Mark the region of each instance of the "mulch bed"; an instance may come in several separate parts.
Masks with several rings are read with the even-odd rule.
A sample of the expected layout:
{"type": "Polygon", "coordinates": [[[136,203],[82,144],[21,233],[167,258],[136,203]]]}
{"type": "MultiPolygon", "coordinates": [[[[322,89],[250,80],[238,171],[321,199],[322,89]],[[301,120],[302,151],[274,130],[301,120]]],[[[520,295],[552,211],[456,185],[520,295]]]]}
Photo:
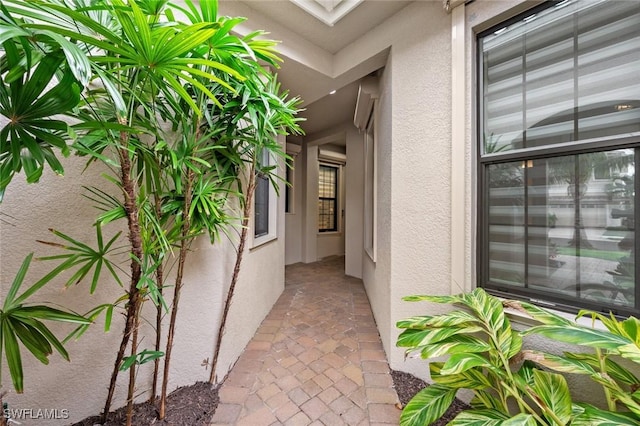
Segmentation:
{"type": "MultiPolygon", "coordinates": [[[[156,405],[147,402],[134,405],[134,413],[132,424],[137,426],[154,425],[175,425],[208,426],[219,402],[218,387],[213,386],[207,382],[198,382],[193,385],[178,388],[167,397],[166,417],[162,422],[156,418],[158,413],[156,405]]],[[[120,426],[125,424],[126,418],[126,406],[109,414],[106,426],[120,426]]],[[[72,426],[92,426],[100,424],[100,416],[93,416],[75,424],[72,426]]]]}
{"type": "MultiPolygon", "coordinates": [[[[218,387],[213,386],[206,382],[199,382],[192,385],[179,388],[170,394],[167,399],[167,413],[163,422],[157,419],[158,412],[156,405],[147,402],[134,405],[134,416],[131,424],[138,426],[155,425],[163,426],[172,425],[208,426],[219,402],[218,387]]],[[[424,381],[408,373],[392,370],[391,374],[395,388],[402,406],[406,405],[415,394],[427,386],[424,381]]],[[[456,399],[448,410],[433,426],[444,426],[450,421],[461,411],[470,407],[456,399]]],[[[126,406],[109,414],[106,426],[120,426],[126,423],[126,406]]],[[[92,426],[100,424],[100,416],[92,416],[71,426],[92,426]]]]}
{"type": "MultiPolygon", "coordinates": [[[[400,401],[403,407],[413,398],[413,396],[428,385],[424,381],[408,373],[392,370],[391,373],[394,385],[400,401]]],[[[470,408],[468,405],[456,398],[452,404],[442,417],[436,422],[431,424],[433,426],[444,426],[456,417],[459,412],[470,408]]]]}

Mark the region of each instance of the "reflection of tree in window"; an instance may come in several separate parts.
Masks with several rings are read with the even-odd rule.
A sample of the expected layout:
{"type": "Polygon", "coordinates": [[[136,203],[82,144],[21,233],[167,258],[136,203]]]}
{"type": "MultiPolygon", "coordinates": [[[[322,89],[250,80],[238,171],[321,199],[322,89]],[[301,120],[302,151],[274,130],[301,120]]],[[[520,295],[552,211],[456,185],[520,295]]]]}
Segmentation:
{"type": "Polygon", "coordinates": [[[319,188],[318,209],[318,224],[320,232],[332,232],[338,230],[338,217],[337,213],[338,207],[337,203],[338,189],[338,167],[325,165],[320,165],[319,169],[318,190],[319,188]]]}
{"type": "Polygon", "coordinates": [[[513,20],[479,35],[481,128],[480,161],[482,184],[481,260],[483,285],[493,290],[522,295],[567,306],[638,310],[635,278],[637,274],[635,224],[638,215],[635,196],[635,167],[640,148],[640,2],[565,2],[547,3],[530,11],[519,20],[513,20]]]}

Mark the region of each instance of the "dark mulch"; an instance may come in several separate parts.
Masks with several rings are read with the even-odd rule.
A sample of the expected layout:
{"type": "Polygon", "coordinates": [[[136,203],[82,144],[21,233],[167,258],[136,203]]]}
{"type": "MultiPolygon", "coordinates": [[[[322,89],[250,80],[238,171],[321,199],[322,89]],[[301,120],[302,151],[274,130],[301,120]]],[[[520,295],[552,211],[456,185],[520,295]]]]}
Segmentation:
{"type": "MultiPolygon", "coordinates": [[[[136,426],[155,425],[176,425],[205,426],[209,424],[219,401],[218,388],[206,382],[198,382],[193,385],[178,388],[167,397],[167,407],[165,419],[161,421],[157,420],[158,412],[156,406],[148,403],[142,403],[134,405],[134,416],[131,423],[136,426]]],[[[126,420],[126,406],[109,414],[106,426],[117,426],[124,425],[126,420]]],[[[100,423],[100,416],[94,416],[83,420],[72,426],[92,426],[100,423]]]]}
{"type": "MultiPolygon", "coordinates": [[[[163,421],[157,420],[157,406],[147,403],[142,403],[134,405],[134,416],[131,424],[138,426],[156,425],[161,426],[176,425],[207,426],[211,420],[219,401],[218,392],[218,387],[212,387],[209,383],[199,382],[193,385],[182,387],[171,393],[167,399],[167,414],[163,421]]],[[[391,374],[395,388],[402,406],[406,405],[415,394],[427,386],[424,381],[408,373],[392,370],[391,374]]],[[[433,426],[444,426],[450,421],[461,411],[469,407],[456,398],[448,410],[433,426]]],[[[125,424],[127,408],[123,407],[109,414],[108,419],[104,426],[120,426],[125,424]]],[[[100,416],[92,416],[71,426],[92,426],[100,424],[100,416]]]]}
{"type": "MultiPolygon", "coordinates": [[[[394,385],[400,401],[403,407],[412,399],[414,395],[427,386],[427,384],[422,380],[408,373],[392,370],[391,373],[394,385]]],[[[442,417],[436,422],[431,424],[433,426],[444,426],[456,417],[459,412],[470,408],[469,406],[456,398],[452,404],[442,417]]]]}

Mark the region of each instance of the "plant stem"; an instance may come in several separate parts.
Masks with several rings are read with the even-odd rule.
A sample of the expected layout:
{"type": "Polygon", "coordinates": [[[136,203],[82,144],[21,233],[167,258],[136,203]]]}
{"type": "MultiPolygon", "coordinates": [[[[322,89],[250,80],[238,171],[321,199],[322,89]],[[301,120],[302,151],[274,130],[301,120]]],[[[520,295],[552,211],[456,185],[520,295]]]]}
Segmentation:
{"type": "MultiPolygon", "coordinates": [[[[609,410],[615,412],[617,409],[615,401],[612,397],[611,392],[609,388],[605,386],[603,386],[604,393],[607,401],[607,405],[609,410]]],[[[598,358],[601,372],[606,374],[607,371],[606,366],[606,355],[603,356],[600,348],[596,348],[596,354],[598,358]]]]}
{"type": "MultiPolygon", "coordinates": [[[[134,361],[129,370],[129,382],[127,399],[126,418],[126,426],[132,426],[133,409],[136,375],[136,364],[134,361]]],[[[131,356],[136,357],[137,353],[138,343],[139,321],[140,311],[143,303],[138,303],[138,310],[136,313],[134,320],[134,327],[132,331],[131,346],[131,356]]]]}
{"type": "MultiPolygon", "coordinates": [[[[519,406],[522,412],[527,412],[533,416],[539,424],[543,425],[547,425],[549,423],[543,419],[521,396],[517,389],[512,389],[507,383],[501,382],[502,386],[509,391],[517,401],[519,406]]],[[[532,399],[544,412],[548,413],[550,411],[542,405],[537,401],[537,394],[536,396],[532,389],[528,389],[530,396],[531,394],[532,399]]],[[[564,425],[555,415],[556,414],[551,413],[554,420],[557,420],[556,425],[564,425]]]]}
{"type": "MultiPolygon", "coordinates": [[[[156,308],[155,349],[156,352],[160,351],[163,310],[162,302],[156,308]]],[[[152,391],[149,400],[150,403],[154,403],[157,395],[160,363],[160,358],[156,358],[154,361],[154,366],[152,387],[152,391]]],[[[163,295],[163,262],[160,262],[155,272],[158,291],[161,298],[163,295]]],[[[157,193],[155,199],[155,210],[157,218],[159,219],[161,215],[161,211],[160,200],[157,193]]]]}
{"type": "Polygon", "coordinates": [[[231,282],[226,298],[215,346],[209,381],[211,384],[215,384],[217,364],[220,352],[222,340],[234,292],[238,279],[248,232],[249,217],[251,212],[251,206],[256,184],[255,169],[255,160],[250,167],[249,176],[249,182],[247,188],[247,195],[244,203],[241,234],[237,252],[236,259],[231,282]]]}
{"type": "Polygon", "coordinates": [[[184,267],[190,243],[189,236],[191,224],[189,211],[190,212],[192,197],[192,189],[195,177],[194,171],[188,168],[185,190],[183,212],[183,221],[178,266],[174,290],[174,293],[165,354],[161,395],[159,413],[159,420],[163,420],[166,413],[166,402],[170,363],[176,322],[181,289],[183,284],[184,267]]]}
{"type": "Polygon", "coordinates": [[[132,332],[135,327],[135,318],[138,312],[139,292],[137,286],[141,276],[142,242],[140,228],[138,220],[138,208],[136,203],[135,188],[131,175],[131,163],[128,151],[124,148],[128,142],[128,135],[122,131],[120,137],[121,146],[118,150],[121,168],[121,183],[125,199],[124,206],[127,217],[129,233],[129,239],[132,257],[130,264],[131,276],[124,332],[114,364],[107,397],[102,415],[102,423],[106,422],[115,390],[118,373],[132,332]]]}

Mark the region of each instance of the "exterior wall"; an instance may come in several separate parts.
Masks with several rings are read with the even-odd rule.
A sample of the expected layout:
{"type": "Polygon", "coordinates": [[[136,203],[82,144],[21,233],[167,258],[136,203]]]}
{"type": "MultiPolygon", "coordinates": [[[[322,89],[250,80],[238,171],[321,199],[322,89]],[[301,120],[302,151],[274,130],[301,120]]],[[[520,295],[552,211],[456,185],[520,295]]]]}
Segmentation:
{"type": "MultiPolygon", "coordinates": [[[[36,252],[36,257],[60,253],[34,240],[59,241],[46,229],[54,228],[82,241],[95,242],[95,232],[92,224],[97,214],[91,202],[83,197],[82,185],[94,185],[109,190],[97,167],[93,166],[82,175],[85,160],[73,157],[65,160],[65,177],[57,177],[47,170],[40,183],[27,186],[22,175],[16,176],[6,192],[0,215],[0,255],[2,266],[0,273],[0,301],[4,298],[23,259],[29,252],[36,252]]],[[[114,358],[122,335],[123,317],[115,312],[111,331],[104,334],[102,318],[78,340],[66,344],[72,361],[68,364],[55,352],[49,366],[42,365],[22,349],[25,377],[25,394],[17,395],[12,391],[3,399],[13,408],[27,408],[68,409],[70,417],[64,424],[99,414],[103,407],[114,358]]],[[[232,244],[223,236],[221,241],[212,247],[206,237],[196,241],[190,256],[179,310],[169,390],[209,379],[209,369],[201,364],[206,359],[211,360],[223,302],[233,269],[236,254],[232,244]]],[[[218,378],[224,377],[284,288],[284,200],[280,197],[278,239],[246,252],[232,307],[220,357],[218,378]]],[[[86,282],[64,290],[64,278],[59,278],[34,295],[32,302],[48,302],[84,313],[98,304],[113,302],[123,294],[123,289],[107,279],[100,283],[95,294],[90,295],[86,282]]],[[[147,398],[151,384],[152,362],[139,369],[137,387],[140,400],[147,398]]],[[[54,264],[47,262],[32,262],[32,267],[22,290],[53,268],[54,264]]],[[[120,373],[113,409],[125,404],[128,375],[120,373]]],[[[150,326],[142,324],[140,349],[152,349],[153,336],[150,326]]],[[[144,319],[155,324],[155,310],[151,303],[145,305],[144,319]]],[[[64,337],[73,328],[53,323],[52,329],[57,336],[64,337]]],[[[121,223],[104,226],[103,231],[105,238],[114,236],[121,223]]],[[[11,389],[11,383],[8,371],[3,363],[4,389],[11,389]]],[[[121,245],[125,245],[126,231],[121,237],[121,245]]],[[[42,425],[63,423],[40,421],[42,425]]],[[[126,255],[121,266],[127,268],[126,255]]]]}
{"type": "Polygon", "coordinates": [[[392,103],[393,71],[392,65],[394,52],[392,51],[384,68],[379,78],[379,98],[375,112],[376,138],[375,146],[377,162],[376,177],[378,190],[376,207],[377,225],[376,245],[377,259],[375,263],[366,252],[362,256],[363,281],[385,351],[389,354],[394,344],[391,339],[392,322],[390,308],[391,235],[391,187],[388,183],[391,179],[392,155],[392,134],[394,127],[397,123],[392,122],[393,107],[392,103]]]}
{"type": "Polygon", "coordinates": [[[317,243],[317,256],[318,260],[328,257],[333,256],[339,256],[344,255],[344,246],[343,242],[344,240],[343,236],[344,236],[343,232],[336,233],[318,233],[316,241],[317,243]]]}
{"type": "Polygon", "coordinates": [[[364,237],[363,238],[364,210],[364,133],[359,133],[354,126],[347,132],[346,139],[347,163],[344,169],[346,183],[345,198],[345,218],[344,222],[345,232],[345,274],[362,279],[362,268],[364,237]]]}
{"type": "Polygon", "coordinates": [[[393,127],[391,137],[392,162],[391,171],[391,287],[390,291],[391,329],[388,356],[392,368],[405,370],[421,376],[425,376],[426,364],[409,359],[405,363],[403,350],[394,346],[399,330],[394,326],[397,320],[410,316],[434,312],[423,304],[403,302],[401,297],[413,294],[450,294],[450,176],[451,44],[450,40],[451,20],[438,2],[418,2],[402,11],[407,13],[403,36],[392,44],[392,117],[393,127]]]}
{"type": "Polygon", "coordinates": [[[318,146],[309,146],[305,143],[301,154],[305,165],[304,169],[303,192],[304,203],[303,210],[304,213],[302,231],[302,242],[303,248],[302,261],[306,263],[314,262],[318,260],[317,250],[318,208],[318,146]]]}
{"type": "Polygon", "coordinates": [[[285,264],[287,265],[302,262],[302,226],[304,213],[303,200],[303,182],[305,166],[302,154],[300,152],[294,157],[293,184],[291,191],[293,198],[293,211],[286,214],[285,223],[286,230],[285,233],[285,264]]]}

